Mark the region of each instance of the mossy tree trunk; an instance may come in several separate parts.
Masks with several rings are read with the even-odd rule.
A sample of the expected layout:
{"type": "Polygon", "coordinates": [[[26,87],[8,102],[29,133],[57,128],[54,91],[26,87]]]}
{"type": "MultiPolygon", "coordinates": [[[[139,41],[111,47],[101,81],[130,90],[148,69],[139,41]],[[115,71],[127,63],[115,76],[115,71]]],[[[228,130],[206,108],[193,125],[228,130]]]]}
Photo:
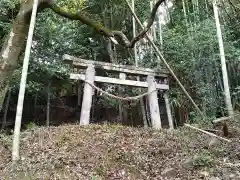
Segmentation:
{"type": "MultiPolygon", "coordinates": [[[[28,34],[28,31],[33,4],[32,0],[21,1],[21,6],[19,11],[14,21],[13,22],[12,27],[9,34],[6,38],[2,47],[2,49],[0,55],[0,109],[1,109],[8,87],[10,79],[11,80],[13,73],[17,66],[19,57],[23,49],[25,42],[25,40],[28,34]]],[[[38,3],[45,4],[43,3],[47,1],[46,0],[42,0],[38,3]]]]}

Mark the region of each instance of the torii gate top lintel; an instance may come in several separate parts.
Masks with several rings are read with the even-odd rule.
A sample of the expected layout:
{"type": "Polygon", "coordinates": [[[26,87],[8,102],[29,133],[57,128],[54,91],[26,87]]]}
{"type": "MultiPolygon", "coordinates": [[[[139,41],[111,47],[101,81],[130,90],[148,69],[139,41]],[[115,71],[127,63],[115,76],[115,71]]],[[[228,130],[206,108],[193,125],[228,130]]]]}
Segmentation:
{"type": "Polygon", "coordinates": [[[90,65],[95,65],[93,66],[97,69],[103,69],[109,71],[113,71],[122,73],[126,73],[134,75],[152,75],[156,77],[159,77],[166,78],[169,76],[169,72],[166,70],[164,69],[160,71],[162,72],[157,71],[157,72],[149,68],[145,68],[127,65],[122,65],[110,63],[103,62],[90,60],[86,60],[81,58],[76,58],[76,57],[65,54],[64,56],[63,54],[63,60],[66,64],[70,64],[74,66],[72,67],[80,68],[87,67],[90,65]]]}
{"type": "Polygon", "coordinates": [[[119,78],[115,78],[99,76],[95,76],[95,72],[94,75],[94,81],[96,82],[100,82],[114,84],[124,85],[138,87],[143,87],[148,88],[149,86],[148,82],[145,82],[148,80],[141,81],[141,76],[144,77],[153,77],[154,82],[156,77],[158,79],[156,83],[156,89],[167,90],[169,89],[168,80],[168,74],[166,73],[158,73],[151,69],[125,65],[121,65],[115,64],[96,61],[88,60],[83,59],[74,57],[69,55],[64,55],[63,57],[63,61],[68,64],[70,64],[73,68],[77,69],[74,73],[70,73],[70,79],[74,79],[76,80],[83,79],[81,80],[86,79],[86,76],[87,72],[83,74],[81,69],[86,69],[90,67],[91,67],[95,70],[97,69],[101,69],[105,70],[109,72],[115,72],[119,73],[119,78]],[[138,80],[133,80],[127,79],[127,74],[129,74],[134,75],[138,77],[138,80]]]}

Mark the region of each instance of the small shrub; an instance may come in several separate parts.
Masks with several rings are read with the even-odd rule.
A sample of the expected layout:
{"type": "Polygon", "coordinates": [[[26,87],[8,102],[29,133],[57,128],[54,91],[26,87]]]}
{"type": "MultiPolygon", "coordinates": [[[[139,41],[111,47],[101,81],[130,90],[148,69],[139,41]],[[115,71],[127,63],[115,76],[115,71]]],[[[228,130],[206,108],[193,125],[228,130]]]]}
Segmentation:
{"type": "Polygon", "coordinates": [[[27,124],[26,127],[27,130],[32,130],[36,128],[38,126],[33,122],[31,122],[27,124]]]}
{"type": "Polygon", "coordinates": [[[202,151],[204,152],[199,153],[196,157],[193,163],[193,164],[195,167],[199,167],[208,166],[208,167],[213,165],[214,158],[213,157],[210,152],[206,151],[202,151]]]}
{"type": "Polygon", "coordinates": [[[92,178],[90,179],[95,180],[102,180],[102,178],[100,176],[96,175],[97,176],[92,176],[92,178]]]}
{"type": "Polygon", "coordinates": [[[1,134],[0,132],[0,145],[7,147],[10,147],[12,143],[12,141],[10,137],[4,134],[1,134]]]}

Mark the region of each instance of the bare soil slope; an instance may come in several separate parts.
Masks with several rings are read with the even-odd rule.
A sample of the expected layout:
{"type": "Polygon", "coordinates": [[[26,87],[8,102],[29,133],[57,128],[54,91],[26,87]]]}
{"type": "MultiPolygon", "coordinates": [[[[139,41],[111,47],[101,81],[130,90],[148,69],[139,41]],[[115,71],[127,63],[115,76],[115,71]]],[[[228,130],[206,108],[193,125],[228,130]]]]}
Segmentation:
{"type": "Polygon", "coordinates": [[[107,126],[93,125],[86,127],[82,127],[75,125],[69,125],[65,126],[44,128],[37,128],[31,131],[24,132],[22,136],[21,147],[21,161],[14,171],[11,169],[11,140],[1,135],[0,142],[0,179],[39,179],[43,180],[64,179],[77,179],[84,180],[93,179],[97,180],[104,179],[108,180],[115,179],[128,179],[133,180],[150,179],[162,180],[160,179],[175,180],[202,179],[217,180],[240,179],[240,141],[239,143],[240,132],[238,128],[233,128],[229,130],[233,132],[232,143],[227,143],[220,141],[212,141],[210,137],[201,133],[185,128],[178,129],[172,132],[165,130],[158,132],[151,130],[118,126],[107,126]]]}

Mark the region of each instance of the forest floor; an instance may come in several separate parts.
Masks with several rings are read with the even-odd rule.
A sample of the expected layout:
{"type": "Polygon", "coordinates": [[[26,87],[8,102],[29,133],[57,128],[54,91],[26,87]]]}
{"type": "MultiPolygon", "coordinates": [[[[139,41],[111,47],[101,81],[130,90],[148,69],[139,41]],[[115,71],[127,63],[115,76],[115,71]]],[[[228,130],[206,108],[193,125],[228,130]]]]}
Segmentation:
{"type": "Polygon", "coordinates": [[[65,179],[96,180],[105,179],[109,180],[113,179],[130,180],[152,179],[161,180],[161,179],[174,180],[202,179],[217,180],[240,179],[240,124],[230,124],[230,131],[232,134],[231,143],[215,140],[213,141],[211,137],[200,132],[183,127],[171,132],[167,130],[157,131],[149,129],[125,127],[116,125],[91,125],[87,127],[82,127],[75,125],[67,125],[58,127],[40,128],[33,128],[22,133],[21,150],[21,160],[18,166],[12,171],[11,154],[11,137],[0,135],[0,179],[12,179],[16,180],[27,179],[65,179]]]}

